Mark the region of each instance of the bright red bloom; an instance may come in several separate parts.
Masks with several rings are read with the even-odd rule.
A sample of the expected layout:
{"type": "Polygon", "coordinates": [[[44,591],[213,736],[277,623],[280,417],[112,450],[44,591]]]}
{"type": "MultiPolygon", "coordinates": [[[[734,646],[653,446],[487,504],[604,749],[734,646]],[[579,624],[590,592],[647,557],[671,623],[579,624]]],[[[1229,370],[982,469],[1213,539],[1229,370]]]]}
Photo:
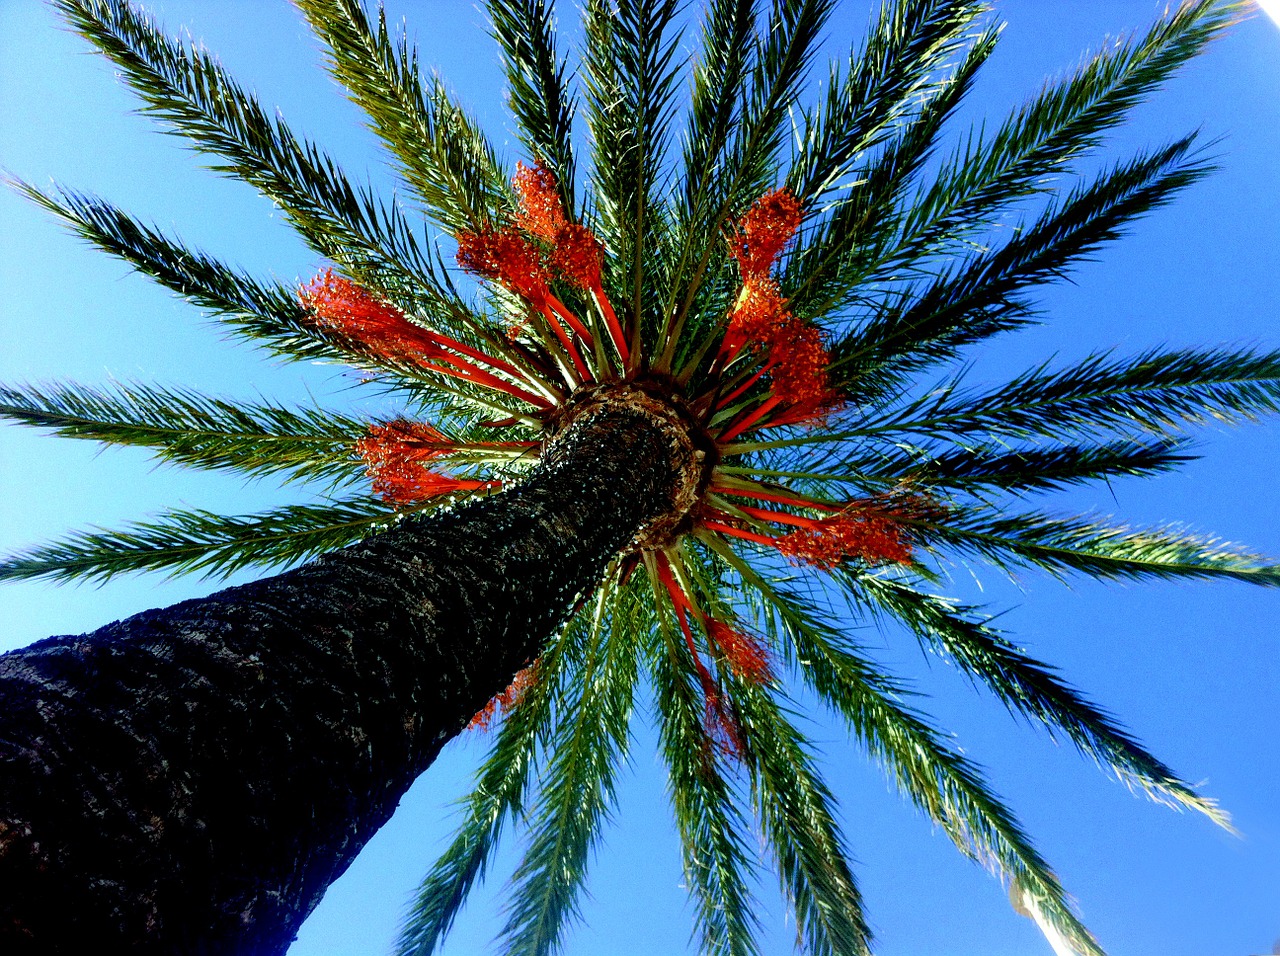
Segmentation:
{"type": "Polygon", "coordinates": [[[736,354],[740,348],[749,347],[755,350],[769,350],[792,316],[787,310],[787,300],[782,296],[777,282],[766,275],[748,278],[744,284],[733,309],[722,349],[731,355],[736,354]]]}
{"type": "Polygon", "coordinates": [[[334,274],[331,269],[327,269],[299,292],[302,303],[311,310],[321,326],[329,328],[363,344],[389,359],[397,361],[417,361],[438,356],[442,351],[430,332],[411,322],[399,309],[376,298],[372,293],[353,282],[334,274]]]}
{"type": "Polygon", "coordinates": [[[735,675],[749,683],[756,684],[772,681],[774,675],[767,650],[758,638],[735,629],[723,622],[708,618],[706,624],[709,638],[721,652],[735,675]]]}
{"type": "Polygon", "coordinates": [[[518,231],[512,228],[496,229],[484,226],[479,232],[460,231],[457,235],[458,249],[456,258],[462,268],[485,279],[499,282],[540,309],[547,300],[548,289],[545,271],[537,249],[518,231]]]}
{"type": "Polygon", "coordinates": [[[817,521],[812,527],[803,527],[774,541],[779,551],[790,558],[828,570],[852,557],[870,564],[898,563],[907,564],[912,561],[914,548],[911,531],[903,520],[923,513],[920,505],[913,499],[895,500],[874,499],[851,505],[844,513],[817,521]]]}
{"type": "Polygon", "coordinates": [[[827,373],[830,357],[822,343],[822,337],[819,328],[788,315],[785,322],[781,322],[770,347],[771,375],[774,395],[787,405],[815,406],[825,401],[830,392],[827,373]]]}
{"type": "Polygon", "coordinates": [[[398,504],[409,504],[458,491],[497,488],[500,482],[456,478],[428,470],[426,463],[448,452],[453,445],[446,436],[428,424],[397,420],[370,428],[368,435],[355,444],[356,451],[366,462],[366,472],[372,480],[372,490],[388,501],[398,504]]]}
{"type": "Polygon", "coordinates": [[[566,224],[556,234],[550,262],[566,281],[578,288],[586,290],[599,290],[601,286],[603,257],[603,247],[590,229],[580,224],[566,224]]]}
{"type": "Polygon", "coordinates": [[[536,662],[518,671],[510,685],[488,701],[484,707],[473,716],[466,729],[488,730],[500,711],[505,714],[511,712],[522,700],[536,679],[536,662]]]}
{"type": "Polygon", "coordinates": [[[744,280],[767,275],[784,248],[798,230],[803,216],[800,202],[788,189],[783,188],[760,197],[740,219],[731,238],[731,255],[737,260],[744,280]]]}
{"type": "Polygon", "coordinates": [[[518,161],[517,170],[512,182],[519,198],[521,209],[515,223],[526,232],[550,243],[557,242],[559,232],[568,225],[564,212],[555,177],[540,161],[531,168],[518,161]]]}

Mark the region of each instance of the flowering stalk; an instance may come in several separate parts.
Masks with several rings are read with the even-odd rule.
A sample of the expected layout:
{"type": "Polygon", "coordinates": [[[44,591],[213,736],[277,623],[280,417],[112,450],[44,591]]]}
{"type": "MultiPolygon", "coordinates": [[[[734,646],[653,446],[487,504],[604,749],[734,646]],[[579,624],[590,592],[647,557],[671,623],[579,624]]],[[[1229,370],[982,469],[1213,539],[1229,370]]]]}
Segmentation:
{"type": "Polygon", "coordinates": [[[541,409],[551,408],[550,402],[468,361],[464,356],[475,358],[514,377],[521,377],[519,371],[509,364],[410,321],[399,309],[374,297],[368,290],[326,269],[300,291],[301,302],[311,311],[318,323],[360,344],[382,358],[393,362],[415,364],[429,371],[461,379],[508,395],[541,409]]]}
{"type": "Polygon", "coordinates": [[[355,452],[366,461],[366,472],[372,480],[373,491],[388,501],[398,504],[412,504],[453,493],[501,488],[501,481],[457,478],[426,468],[428,463],[445,456],[459,448],[446,436],[428,424],[396,420],[371,427],[365,437],[355,443],[355,452]]]}
{"type": "MultiPolygon", "coordinates": [[[[519,226],[552,247],[551,266],[570,284],[588,293],[604,318],[609,336],[625,368],[629,368],[630,354],[625,333],[602,285],[603,250],[598,240],[586,226],[567,222],[554,175],[539,162],[532,167],[519,163],[512,182],[522,206],[516,220],[519,226]]],[[[570,311],[561,312],[587,344],[591,346],[591,336],[570,311]]]]}
{"type": "Polygon", "coordinates": [[[489,730],[498,716],[508,714],[520,704],[536,680],[537,661],[518,671],[510,684],[486,703],[484,707],[473,716],[467,725],[466,730],[489,730]]]}
{"type": "Polygon", "coordinates": [[[744,749],[741,728],[729,707],[715,680],[698,653],[689,622],[689,616],[696,616],[706,627],[706,619],[693,603],[687,592],[673,577],[673,572],[677,573],[674,563],[665,553],[658,552],[655,561],[659,577],[671,600],[678,623],[691,656],[704,695],[704,727],[709,739],[715,742],[726,756],[740,757],[744,749]]]}

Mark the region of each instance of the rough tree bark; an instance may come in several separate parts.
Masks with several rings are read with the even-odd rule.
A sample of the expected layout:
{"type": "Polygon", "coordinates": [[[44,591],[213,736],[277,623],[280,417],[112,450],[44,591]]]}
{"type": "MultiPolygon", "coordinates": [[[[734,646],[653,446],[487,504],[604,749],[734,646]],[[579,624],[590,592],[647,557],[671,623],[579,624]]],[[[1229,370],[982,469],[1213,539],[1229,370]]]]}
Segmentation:
{"type": "Polygon", "coordinates": [[[670,429],[629,407],[605,405],[580,416],[555,440],[528,481],[455,511],[402,522],[380,535],[287,573],[108,625],[88,635],[51,638],[0,658],[0,952],[281,953],[328,886],[390,815],[403,792],[478,709],[539,651],[540,645],[640,528],[670,509],[677,480],[670,429]]]}

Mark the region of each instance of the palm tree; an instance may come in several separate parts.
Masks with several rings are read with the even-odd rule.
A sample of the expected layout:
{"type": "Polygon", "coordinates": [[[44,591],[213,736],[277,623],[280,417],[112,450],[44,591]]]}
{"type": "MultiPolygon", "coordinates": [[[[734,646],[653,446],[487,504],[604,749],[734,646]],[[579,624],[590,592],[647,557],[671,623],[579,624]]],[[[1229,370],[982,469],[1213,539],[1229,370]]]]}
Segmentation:
{"type": "MultiPolygon", "coordinates": [[[[527,161],[512,172],[440,84],[422,82],[411,49],[352,1],[300,0],[344,81],[401,164],[409,188],[482,286],[470,293],[401,210],[350,184],[327,158],[258,108],[211,60],[166,39],[128,5],[107,0],[60,0],[71,22],[111,56],[153,111],[273,198],[330,268],[299,291],[248,277],[90,195],[18,187],[84,235],[285,357],[340,361],[360,367],[405,404],[405,416],[376,422],[326,410],[223,401],[157,386],[10,388],[2,396],[7,417],[78,437],[150,447],[171,462],[327,482],[326,499],[245,519],[187,510],[119,532],[83,535],[11,558],[4,575],[97,578],[148,568],[224,572],[252,564],[290,563],[358,541],[353,549],[277,578],[8,658],[12,670],[46,667],[28,687],[42,717],[52,671],[143,648],[97,708],[153,733],[157,714],[126,702],[165,686],[164,704],[209,706],[209,670],[158,669],[148,629],[224,615],[182,645],[223,657],[215,699],[232,707],[270,686],[275,726],[316,714],[293,757],[247,744],[270,736],[262,720],[219,725],[217,759],[183,770],[206,782],[262,765],[207,850],[217,862],[202,878],[177,858],[187,893],[134,901],[155,947],[279,946],[442,743],[468,720],[504,716],[459,837],[430,873],[404,937],[405,951],[431,951],[490,855],[507,817],[524,806],[533,826],[503,937],[513,951],[555,948],[607,809],[637,690],[651,684],[704,949],[752,952],[750,811],[771,843],[805,943],[815,952],[863,952],[868,931],[812,749],[788,715],[795,686],[818,693],[958,847],[1026,890],[1042,914],[1081,951],[1098,952],[1045,863],[976,770],[834,624],[822,590],[870,617],[899,621],[1017,712],[1048,725],[1152,797],[1226,819],[1098,710],[1001,636],[984,615],[939,593],[938,563],[956,556],[1105,577],[1224,577],[1276,584],[1277,569],[1249,553],[1170,529],[1137,529],[1035,512],[1022,498],[1071,483],[1161,472],[1183,461],[1179,435],[1208,416],[1238,419],[1274,408],[1280,355],[1236,350],[1174,350],[1037,368],[1000,387],[968,387],[955,366],[980,341],[1029,321],[1030,293],[1206,172],[1192,138],[1082,174],[1104,131],[1231,20],[1222,3],[1190,4],[1127,45],[1111,48],[989,132],[948,157],[937,138],[995,41],[978,4],[913,2],[885,11],[860,53],[835,73],[827,98],[807,102],[804,81],[831,4],[793,0],[755,18],[752,3],[710,3],[691,105],[680,109],[674,2],[589,4],[578,106],[541,3],[491,2],[527,161]],[[324,807],[344,839],[301,852],[282,813],[361,792],[351,777],[368,751],[404,750],[373,805],[324,807]],[[272,859],[326,859],[267,883],[258,898],[218,896],[264,859],[228,862],[233,844],[272,859]],[[372,653],[373,660],[318,666],[304,680],[291,648],[336,642],[372,653]],[[580,172],[569,127],[576,109],[586,113],[596,151],[580,172]],[[336,599],[376,603],[356,635],[336,599]],[[212,932],[186,897],[211,898],[225,920],[212,932]],[[798,147],[784,160],[784,133],[798,116],[798,147]],[[389,688],[401,671],[440,680],[389,688]],[[1026,217],[1018,232],[994,231],[1012,211],[1026,217]],[[189,697],[172,690],[177,670],[191,677],[189,697]],[[486,639],[458,641],[451,627],[470,627],[486,639]],[[276,631],[260,610],[287,606],[276,631]],[[559,536],[534,542],[545,516],[559,536]],[[273,817],[252,802],[271,790],[273,817]]],[[[51,908],[15,928],[102,933],[51,908]]],[[[83,786],[84,748],[106,745],[83,728],[65,766],[83,786]]],[[[136,815],[145,785],[125,779],[119,806],[136,815]]],[[[183,798],[226,804],[226,795],[189,787],[183,798]]],[[[142,877],[114,874],[122,893],[141,894],[142,877]]],[[[31,896],[66,899],[35,879],[31,896]]]]}

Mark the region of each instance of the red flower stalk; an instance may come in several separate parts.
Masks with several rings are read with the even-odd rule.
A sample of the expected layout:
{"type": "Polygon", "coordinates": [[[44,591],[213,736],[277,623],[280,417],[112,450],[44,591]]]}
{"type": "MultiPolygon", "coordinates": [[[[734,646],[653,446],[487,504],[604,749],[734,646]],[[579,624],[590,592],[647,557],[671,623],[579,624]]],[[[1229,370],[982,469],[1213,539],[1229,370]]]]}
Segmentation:
{"type": "Polygon", "coordinates": [[[738,505],[739,511],[752,517],[772,522],[817,530],[822,530],[829,518],[812,518],[787,512],[764,509],[746,505],[738,505]]]}
{"type": "Polygon", "coordinates": [[[360,286],[326,269],[308,286],[300,290],[300,299],[312,311],[319,323],[363,344],[387,360],[414,363],[435,372],[466,380],[507,394],[539,407],[550,407],[546,400],[503,380],[459,356],[469,356],[517,377],[518,373],[514,367],[453,339],[412,323],[400,310],[379,300],[360,286]],[[434,363],[447,362],[450,367],[434,363]]]}
{"type": "Polygon", "coordinates": [[[334,330],[351,339],[361,342],[390,360],[420,362],[425,358],[436,358],[442,350],[430,331],[414,324],[398,309],[374,297],[371,293],[350,280],[335,275],[331,269],[326,269],[299,292],[302,303],[313,312],[320,325],[334,330]]]}
{"type": "Polygon", "coordinates": [[[765,488],[761,486],[745,487],[738,485],[727,485],[714,480],[710,487],[711,491],[726,495],[753,498],[759,500],[781,503],[800,508],[810,508],[831,511],[841,511],[844,507],[800,497],[794,494],[765,488]]]}
{"type": "Polygon", "coordinates": [[[823,345],[820,329],[788,315],[771,345],[773,394],[787,405],[811,405],[824,399],[830,394],[827,373],[830,357],[823,345]]]}
{"type": "Polygon", "coordinates": [[[793,405],[783,412],[772,417],[762,428],[771,428],[786,425],[824,425],[828,417],[842,407],[843,399],[838,392],[832,390],[824,394],[815,395],[810,399],[793,405]]]}
{"type": "Polygon", "coordinates": [[[425,463],[448,452],[453,446],[448,437],[426,424],[397,420],[370,428],[368,435],[355,444],[356,451],[366,462],[366,472],[372,480],[373,491],[391,503],[410,504],[457,491],[498,488],[501,482],[457,478],[428,470],[425,463]]]}
{"type": "MultiPolygon", "coordinates": [[[[624,363],[629,359],[626,340],[615,312],[602,287],[603,248],[594,233],[586,225],[570,223],[565,216],[555,176],[539,162],[532,168],[518,162],[513,185],[519,197],[521,209],[515,221],[520,228],[551,246],[550,265],[570,284],[592,294],[605,318],[610,335],[624,363]]],[[[569,310],[557,308],[577,334],[590,346],[593,338],[569,310]]]]}
{"type": "Polygon", "coordinates": [[[477,729],[488,730],[500,711],[504,714],[510,713],[521,702],[536,679],[536,662],[518,671],[511,683],[502,691],[489,700],[483,708],[473,716],[467,726],[467,730],[477,729]]]}
{"type": "Polygon", "coordinates": [[[515,223],[526,232],[548,243],[554,243],[560,230],[568,226],[554,174],[538,161],[532,168],[519,161],[512,182],[519,198],[521,210],[515,223]]]}
{"type": "Polygon", "coordinates": [[[703,683],[705,704],[704,721],[704,730],[710,740],[725,757],[740,758],[745,748],[740,724],[716,686],[703,683]]]}
{"type": "Polygon", "coordinates": [[[728,426],[717,436],[716,441],[721,444],[727,443],[739,435],[755,427],[758,423],[781,403],[781,399],[774,394],[758,406],[749,410],[728,426]]]}
{"type": "Polygon", "coordinates": [[[723,622],[708,618],[706,622],[709,639],[720,651],[736,676],[749,683],[758,684],[771,681],[774,676],[767,650],[758,638],[735,629],[723,622]]]}
{"type": "Polygon", "coordinates": [[[784,248],[799,228],[803,215],[799,200],[787,189],[783,188],[760,197],[740,219],[731,238],[731,254],[737,261],[744,280],[767,275],[784,248]]]}
{"type": "Polygon", "coordinates": [[[913,556],[913,544],[909,530],[901,521],[912,512],[911,507],[873,501],[853,506],[854,510],[822,520],[817,527],[803,528],[777,539],[776,546],[781,553],[798,562],[804,562],[826,570],[834,568],[846,559],[855,558],[870,564],[898,563],[909,564],[913,556]]]}
{"type": "Polygon", "coordinates": [[[656,561],[660,579],[671,598],[679,625],[692,658],[705,701],[704,728],[708,737],[726,755],[739,756],[743,748],[740,726],[724,700],[714,679],[697,652],[688,618],[694,611],[688,598],[674,580],[666,556],[659,554],[656,561]]]}
{"type": "MultiPolygon", "coordinates": [[[[704,518],[701,524],[705,529],[765,545],[775,545],[775,538],[709,518],[704,518]]],[[[722,517],[728,518],[729,516],[721,514],[722,517]]]]}
{"type": "MultiPolygon", "coordinates": [[[[515,229],[484,227],[478,232],[460,231],[456,237],[458,244],[457,261],[463,269],[491,281],[497,281],[524,299],[544,314],[550,327],[564,346],[578,371],[585,380],[591,377],[579,353],[555,317],[557,310],[572,315],[550,292],[544,267],[538,250],[515,229]]],[[[575,318],[571,325],[577,330],[586,331],[575,318]]]]}

